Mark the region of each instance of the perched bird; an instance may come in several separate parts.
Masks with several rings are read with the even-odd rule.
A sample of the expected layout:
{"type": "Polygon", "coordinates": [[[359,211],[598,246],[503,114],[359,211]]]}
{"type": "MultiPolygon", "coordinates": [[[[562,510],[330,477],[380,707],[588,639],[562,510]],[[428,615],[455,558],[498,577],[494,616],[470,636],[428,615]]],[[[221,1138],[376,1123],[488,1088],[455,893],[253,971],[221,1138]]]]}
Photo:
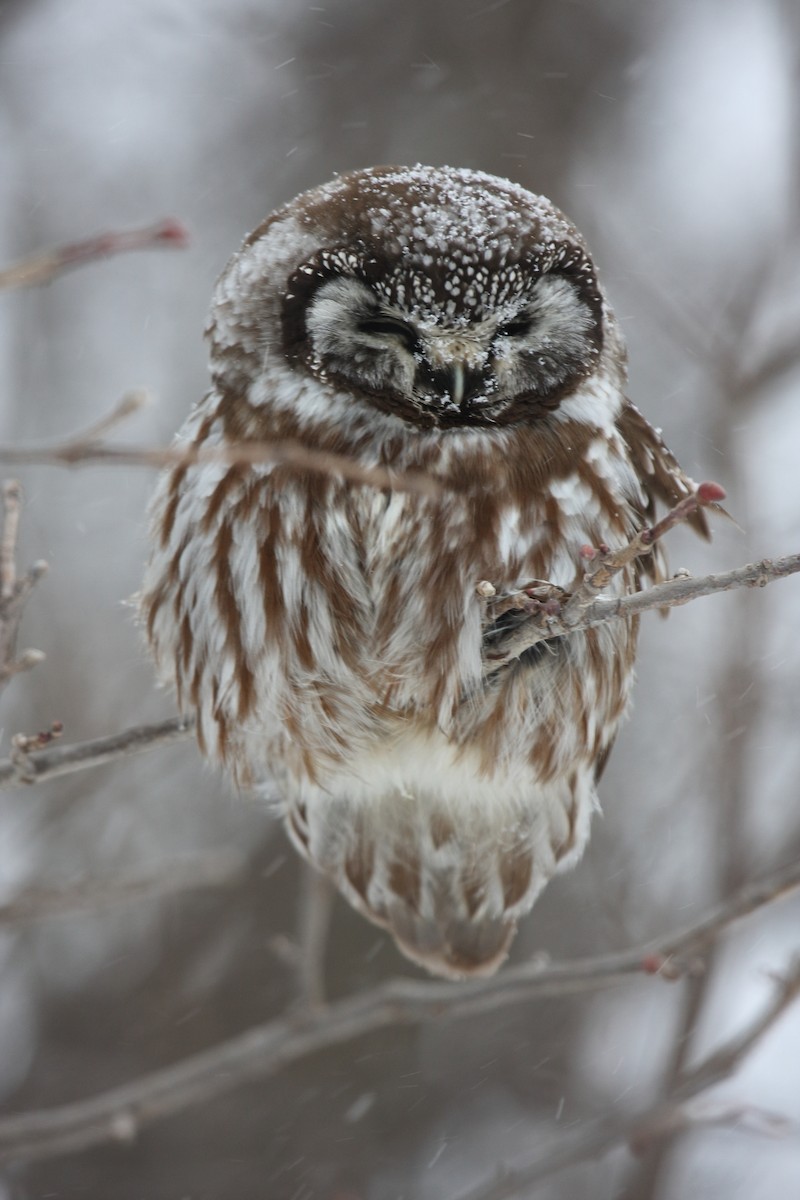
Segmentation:
{"type": "MultiPolygon", "coordinates": [[[[598,779],[629,701],[637,637],[636,620],[619,620],[536,646],[493,676],[485,671],[488,650],[517,615],[486,600],[486,580],[499,598],[542,580],[570,594],[582,577],[581,547],[623,544],[653,516],[657,499],[671,506],[695,488],[659,436],[624,395],[627,355],[580,232],[549,201],[505,180],[472,170],[416,166],[357,170],[298,197],[269,216],[246,240],[217,283],[209,324],[212,390],[191,412],[179,436],[183,445],[206,449],[281,439],[403,474],[417,470],[436,485],[431,495],[375,487],[342,476],[275,463],[185,463],[163,473],[151,507],[151,554],[141,595],[141,614],[159,667],[185,709],[196,712],[199,746],[240,784],[277,779],[287,828],[296,846],[365,916],[390,930],[403,952],[433,972],[452,977],[488,975],[504,960],[517,925],[553,874],[576,863],[587,841],[598,779]]],[[[608,587],[615,595],[640,589],[642,574],[663,571],[658,551],[620,571],[608,587]]]]}

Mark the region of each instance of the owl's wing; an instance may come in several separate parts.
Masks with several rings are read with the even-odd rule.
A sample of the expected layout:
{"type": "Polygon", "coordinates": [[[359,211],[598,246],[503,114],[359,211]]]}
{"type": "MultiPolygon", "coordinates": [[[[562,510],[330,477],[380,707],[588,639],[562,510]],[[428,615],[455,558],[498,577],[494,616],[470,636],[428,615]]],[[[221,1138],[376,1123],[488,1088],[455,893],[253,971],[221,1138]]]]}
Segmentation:
{"type": "MultiPolygon", "coordinates": [[[[627,400],[617,421],[617,427],[628,448],[631,463],[637,475],[645,500],[642,517],[648,525],[655,521],[658,502],[670,508],[695,491],[697,484],[683,470],[678,461],[663,439],[659,431],[652,426],[636,406],[627,400]]],[[[659,546],[654,553],[640,560],[642,572],[656,581],[665,577],[666,565],[663,553],[659,546]]],[[[687,523],[702,537],[709,540],[711,536],[705,512],[699,507],[688,519],[687,523]]]]}
{"type": "MultiPolygon", "coordinates": [[[[697,485],[683,470],[675,457],[662,438],[660,432],[651,425],[637,407],[627,401],[616,424],[628,447],[631,461],[647,498],[647,506],[644,514],[651,524],[655,519],[657,501],[671,508],[696,490],[697,485]]],[[[703,508],[698,508],[688,521],[698,534],[710,540],[710,532],[703,508]]]]}

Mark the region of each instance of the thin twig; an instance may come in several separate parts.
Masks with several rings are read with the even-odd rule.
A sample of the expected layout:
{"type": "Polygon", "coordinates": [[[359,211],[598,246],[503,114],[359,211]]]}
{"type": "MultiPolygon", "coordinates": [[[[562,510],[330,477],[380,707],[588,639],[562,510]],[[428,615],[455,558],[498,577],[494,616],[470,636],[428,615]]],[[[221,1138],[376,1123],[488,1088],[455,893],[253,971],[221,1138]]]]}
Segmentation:
{"type": "MultiPolygon", "coordinates": [[[[325,1049],[341,1045],[381,1029],[447,1017],[460,1019],[526,1001],[601,989],[628,976],[648,972],[672,976],[676,967],[733,921],[800,885],[799,861],[772,873],[703,917],[692,926],[625,952],[558,964],[529,963],[509,970],[492,980],[466,984],[397,980],[326,1006],[307,1008],[257,1027],[195,1056],[93,1097],[45,1110],[0,1119],[0,1161],[42,1159],[111,1141],[132,1140],[147,1124],[220,1096],[325,1049]],[[661,969],[669,963],[674,971],[661,969]]],[[[707,1088],[732,1057],[724,1048],[695,1070],[707,1088]]],[[[763,1016],[750,1034],[736,1039],[737,1053],[744,1054],[769,1023],[763,1016]]],[[[691,1083],[682,1084],[681,1100],[691,1094],[691,1083]]],[[[775,1020],[782,1010],[776,1003],[768,1020],[775,1020]]],[[[781,1006],[789,1003],[788,984],[781,1006]]]]}
{"type": "MultiPolygon", "coordinates": [[[[672,1109],[672,1117],[665,1120],[661,1128],[652,1131],[660,1140],[671,1139],[674,1134],[711,1127],[732,1129],[738,1133],[747,1132],[767,1137],[782,1138],[793,1134],[797,1136],[800,1132],[800,1123],[782,1114],[770,1111],[754,1105],[735,1103],[723,1103],[711,1101],[701,1092],[698,1098],[672,1109]]],[[[633,1145],[638,1154],[648,1149],[647,1141],[638,1141],[633,1145]]]]}
{"type": "Polygon", "coordinates": [[[162,247],[183,248],[188,245],[188,235],[183,225],[175,219],[169,218],[148,226],[132,230],[108,232],[42,252],[0,271],[0,291],[45,284],[66,271],[120,253],[162,247]]]}
{"type": "Polygon", "coordinates": [[[180,892],[228,886],[241,876],[244,861],[239,856],[220,852],[203,856],[189,857],[170,861],[154,873],[136,878],[106,880],[86,880],[61,888],[28,887],[0,906],[0,926],[7,927],[94,911],[134,901],[160,898],[180,892]]]}
{"type": "Polygon", "coordinates": [[[429,496],[439,495],[441,488],[436,480],[420,471],[401,472],[377,466],[365,466],[346,456],[324,451],[311,450],[293,439],[234,443],[225,447],[213,448],[191,446],[143,447],[90,444],[78,446],[73,443],[51,447],[0,447],[0,462],[18,465],[44,465],[70,467],[89,465],[126,465],[161,469],[167,467],[201,464],[252,465],[267,463],[292,466],[299,470],[336,476],[376,488],[429,496]]]}
{"type": "Polygon", "coordinates": [[[110,445],[100,440],[109,430],[142,407],[148,397],[140,391],[131,391],[109,413],[86,430],[80,431],[53,445],[21,447],[0,446],[0,462],[8,464],[71,467],[90,465],[116,465],[139,466],[158,469],[196,464],[253,465],[268,463],[291,466],[299,470],[335,476],[376,488],[429,496],[439,495],[442,487],[434,478],[422,471],[399,472],[389,468],[364,465],[345,455],[311,449],[292,439],[282,439],[236,443],[221,447],[182,445],[143,447],[110,445]]]}
{"type": "Polygon", "coordinates": [[[159,723],[131,727],[118,734],[73,744],[60,744],[44,750],[17,754],[0,762],[0,789],[37,783],[60,776],[101,765],[166,744],[187,739],[194,729],[194,718],[175,717],[159,723]]]}
{"type": "Polygon", "coordinates": [[[9,601],[14,595],[17,581],[16,570],[16,553],[22,496],[20,483],[12,480],[5,483],[2,490],[3,498],[3,513],[2,532],[0,536],[0,603],[9,601]]]}
{"type": "Polygon", "coordinates": [[[800,955],[792,960],[786,971],[774,977],[776,986],[771,1001],[753,1022],[717,1050],[703,1059],[701,1063],[684,1074],[677,1084],[672,1099],[681,1102],[727,1078],[740,1064],[775,1022],[800,995],[800,955]]]}
{"type": "Polygon", "coordinates": [[[85,429],[71,435],[60,444],[59,448],[64,455],[80,455],[92,447],[96,447],[107,434],[129,418],[151,404],[151,394],[140,388],[127,390],[107,414],[102,416],[85,429]]]}
{"type": "Polygon", "coordinates": [[[653,525],[638,531],[628,544],[617,549],[585,547],[585,556],[591,565],[581,584],[565,604],[561,615],[565,625],[571,628],[580,621],[583,613],[606,588],[613,577],[634,561],[652,552],[657,542],[668,532],[677,526],[690,520],[701,508],[717,504],[726,497],[724,490],[719,484],[710,481],[699,484],[694,492],[684,497],[653,525]]]}
{"type": "Polygon", "coordinates": [[[327,939],[334,899],[333,885],[327,877],[304,862],[301,877],[296,933],[293,938],[281,932],[268,940],[269,949],[295,976],[297,987],[295,1008],[299,1010],[321,1006],[325,1000],[325,958],[327,939]]]}
{"type": "Polygon", "coordinates": [[[32,668],[45,659],[42,651],[27,649],[16,659],[15,654],[18,630],[27,601],[34,586],[47,571],[47,564],[42,561],[35,563],[22,577],[17,574],[16,558],[19,523],[22,501],[22,488],[16,480],[4,482],[2,490],[3,512],[0,534],[0,688],[13,675],[32,668]]]}
{"type": "Polygon", "coordinates": [[[623,1123],[603,1119],[590,1123],[578,1132],[561,1136],[555,1145],[531,1155],[526,1162],[511,1168],[502,1168],[492,1180],[459,1196],[457,1200],[509,1200],[566,1168],[601,1156],[617,1145],[627,1142],[639,1153],[661,1138],[670,1137],[693,1125],[691,1111],[686,1109],[687,1102],[734,1074],[755,1046],[775,1024],[800,993],[800,958],[791,963],[776,989],[775,995],[753,1022],[688,1073],[670,1096],[623,1123]]]}
{"type": "Polygon", "coordinates": [[[333,886],[328,878],[310,866],[306,866],[303,875],[298,925],[297,972],[300,1004],[313,1007],[322,1005],[325,1000],[325,953],[334,897],[333,886]]]}

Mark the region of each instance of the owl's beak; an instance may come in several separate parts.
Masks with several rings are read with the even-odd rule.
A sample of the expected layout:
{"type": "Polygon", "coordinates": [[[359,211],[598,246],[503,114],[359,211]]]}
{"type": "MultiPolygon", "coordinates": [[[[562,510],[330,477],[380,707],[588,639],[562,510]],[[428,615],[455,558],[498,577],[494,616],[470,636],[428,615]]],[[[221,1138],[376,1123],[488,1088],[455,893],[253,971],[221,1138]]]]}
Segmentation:
{"type": "Polygon", "coordinates": [[[447,407],[460,409],[474,397],[482,395],[485,387],[485,373],[486,353],[485,348],[476,345],[461,336],[454,338],[440,335],[427,349],[426,357],[430,367],[432,379],[439,392],[447,398],[447,407]]]}
{"type": "Polygon", "coordinates": [[[461,407],[464,395],[464,385],[465,375],[463,362],[454,362],[451,367],[451,377],[452,381],[451,394],[451,398],[454,404],[461,407]]]}
{"type": "Polygon", "coordinates": [[[435,405],[447,411],[464,410],[469,407],[476,401],[484,398],[486,390],[486,380],[483,372],[470,369],[470,365],[461,361],[454,361],[443,367],[433,370],[429,370],[423,378],[425,384],[432,387],[436,396],[435,405]]]}

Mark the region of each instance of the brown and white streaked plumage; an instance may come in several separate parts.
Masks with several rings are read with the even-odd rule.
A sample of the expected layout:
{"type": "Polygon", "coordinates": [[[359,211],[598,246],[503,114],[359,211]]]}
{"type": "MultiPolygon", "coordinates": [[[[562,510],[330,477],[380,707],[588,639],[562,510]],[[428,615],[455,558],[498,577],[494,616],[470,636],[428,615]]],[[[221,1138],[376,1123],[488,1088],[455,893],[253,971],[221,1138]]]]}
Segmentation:
{"type": "MultiPolygon", "coordinates": [[[[517,924],[554,872],[575,864],[586,844],[599,774],[629,700],[637,623],[617,621],[534,650],[487,685],[481,659],[493,614],[475,588],[486,579],[501,593],[543,579],[570,590],[578,580],[581,546],[622,543],[652,513],[656,499],[673,504],[693,487],[659,437],[624,396],[625,350],[580,233],[548,201],[501,179],[469,170],[417,167],[359,170],[301,196],[267,218],[234,256],[218,283],[210,323],[212,389],[189,416],[181,436],[186,443],[216,448],[244,440],[288,438],[368,464],[428,472],[442,487],[435,497],[385,491],[284,465],[178,467],[163,475],[152,505],[152,546],[140,607],[158,663],[186,709],[196,710],[200,747],[242,783],[277,776],[294,844],[369,918],[390,929],[404,953],[438,973],[457,977],[492,973],[504,958],[517,924]]],[[[617,576],[611,587],[627,593],[640,587],[640,569],[659,570],[658,556],[617,576]]]]}

